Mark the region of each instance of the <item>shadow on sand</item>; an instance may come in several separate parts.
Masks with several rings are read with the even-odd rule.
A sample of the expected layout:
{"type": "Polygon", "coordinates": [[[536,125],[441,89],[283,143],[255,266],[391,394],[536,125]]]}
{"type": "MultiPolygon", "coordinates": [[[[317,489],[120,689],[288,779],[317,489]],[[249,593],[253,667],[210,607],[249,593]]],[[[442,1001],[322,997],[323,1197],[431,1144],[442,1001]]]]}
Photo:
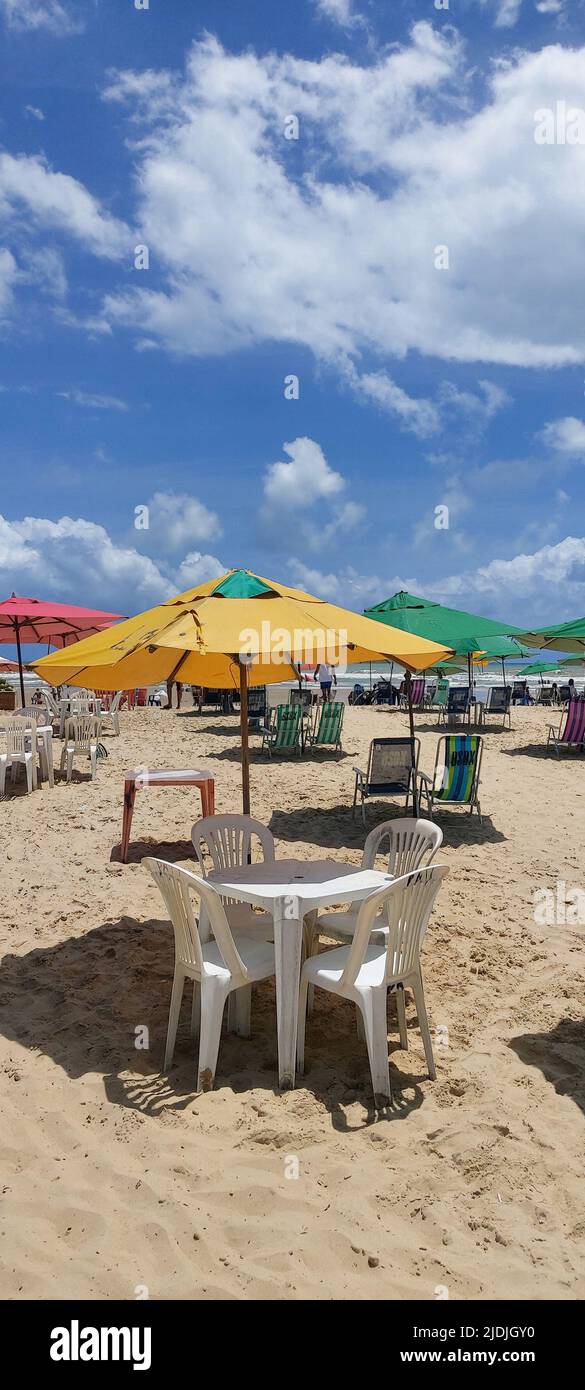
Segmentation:
{"type": "MultiPolygon", "coordinates": [[[[328,809],[305,807],[289,811],[273,811],[269,825],[276,839],[297,842],[307,841],[326,848],[355,848],[361,850],[368,832],[382,822],[401,817],[405,814],[403,805],[390,802],[372,801],[367,804],[365,827],[359,808],[353,820],[351,807],[339,805],[328,809]]],[[[505,841],[507,837],[494,826],[489,816],[483,815],[481,822],[475,813],[472,817],[467,810],[459,812],[443,810],[436,820],[443,832],[446,843],[455,847],[505,841]]]]}
{"type": "MultiPolygon", "coordinates": [[[[168,1074],[161,1074],[174,962],[173,934],[169,922],[151,918],[142,922],[126,916],[53,946],[4,957],[0,965],[1,1030],[6,1039],[49,1057],[72,1079],[100,1073],[109,1102],[155,1117],[163,1111],[188,1109],[196,1097],[197,1047],[189,1035],[190,986],[185,989],[175,1060],[168,1074]]],[[[315,1011],[307,1026],[307,1072],[297,1085],[312,1092],[328,1110],[334,1129],[358,1130],[378,1119],[404,1117],[423,1102],[420,1084],[427,1075],[418,1044],[408,1072],[398,1072],[389,1059],[394,1096],[393,1107],[378,1114],[374,1109],[365,1043],[356,1040],[355,1010],[349,1002],[317,994],[315,1011]],[[347,1116],[346,1108],[358,1101],[360,1108],[347,1116]]],[[[216,1088],[227,1086],[236,1093],[247,1093],[253,1088],[278,1094],[274,981],[270,979],[254,989],[251,1039],[241,1039],[224,1031],[220,1047],[216,1088]]],[[[392,1011],[390,1051],[397,1049],[397,1024],[392,1011]]]]}
{"type": "Polygon", "coordinates": [[[509,1045],[526,1065],[538,1068],[549,1083],[553,1085],[557,1095],[567,1096],[585,1113],[585,1070],[583,1066],[583,1058],[585,1050],[585,1021],[579,1020],[563,1019],[550,1032],[519,1035],[510,1041],[509,1045]]]}

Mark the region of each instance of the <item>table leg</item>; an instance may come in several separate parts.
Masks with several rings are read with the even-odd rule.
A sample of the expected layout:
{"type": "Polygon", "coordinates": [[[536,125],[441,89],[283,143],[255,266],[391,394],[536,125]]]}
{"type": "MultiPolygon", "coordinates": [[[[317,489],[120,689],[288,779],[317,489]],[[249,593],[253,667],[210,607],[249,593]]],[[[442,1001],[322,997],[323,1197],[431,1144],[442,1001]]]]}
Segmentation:
{"type": "Polygon", "coordinates": [[[133,813],[136,791],[136,787],[135,782],[125,781],[124,788],[124,799],[123,820],[121,850],[121,859],[123,863],[127,863],[128,850],[133,813]]]}
{"type": "Polygon", "coordinates": [[[274,931],[276,974],[276,993],[279,1083],[282,1090],[291,1089],[295,1086],[295,1072],[300,976],[303,930],[302,908],[300,902],[289,896],[275,900],[274,906],[274,931]]]}

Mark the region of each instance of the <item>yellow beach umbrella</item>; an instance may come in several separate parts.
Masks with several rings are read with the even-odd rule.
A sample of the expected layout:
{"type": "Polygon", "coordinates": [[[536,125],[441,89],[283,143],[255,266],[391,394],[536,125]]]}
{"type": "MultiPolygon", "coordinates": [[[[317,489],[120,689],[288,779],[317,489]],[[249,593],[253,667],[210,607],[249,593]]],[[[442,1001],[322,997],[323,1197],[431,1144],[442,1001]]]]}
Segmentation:
{"type": "Polygon", "coordinates": [[[408,673],[423,670],[453,654],[450,649],[328,603],[299,590],[269,581],[244,570],[232,570],[223,576],[189,590],[144,613],[31,664],[34,670],[52,685],[71,684],[90,689],[118,690],[178,679],[203,686],[240,689],[241,700],[242,757],[244,810],[249,811],[247,687],[278,682],[291,677],[298,679],[298,664],[326,661],[334,665],[384,659],[401,664],[408,673]]]}

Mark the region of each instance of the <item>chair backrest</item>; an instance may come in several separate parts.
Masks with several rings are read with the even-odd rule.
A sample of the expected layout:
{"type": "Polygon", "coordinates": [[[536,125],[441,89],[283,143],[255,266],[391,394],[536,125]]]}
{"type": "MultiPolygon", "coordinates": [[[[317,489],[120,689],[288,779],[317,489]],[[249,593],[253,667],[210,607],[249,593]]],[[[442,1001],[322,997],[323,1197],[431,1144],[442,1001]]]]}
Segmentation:
{"type": "Polygon", "coordinates": [[[425,686],[425,679],[416,679],[411,682],[411,700],[413,707],[418,706],[424,702],[425,686]]]}
{"type": "Polygon", "coordinates": [[[291,689],[289,693],[289,705],[293,706],[300,705],[302,709],[311,708],[313,702],[314,690],[304,689],[291,689]]]}
{"type": "Polygon", "coordinates": [[[567,708],[565,718],[565,724],[560,736],[560,742],[576,744],[583,742],[585,738],[585,702],[575,699],[570,702],[567,708]]]}
{"type": "Polygon", "coordinates": [[[420,740],[415,737],[414,744],[410,737],[403,738],[377,738],[371,741],[368,764],[367,781],[369,787],[382,789],[386,787],[391,788],[399,786],[406,788],[409,784],[413,772],[417,771],[420,745],[420,740]]]}
{"type": "Polygon", "coordinates": [[[441,800],[467,804],[472,800],[478,781],[483,743],[480,735],[447,735],[438,740],[435,767],[435,793],[441,800]],[[437,786],[437,773],[441,759],[443,764],[440,784],[437,786]]]}
{"type": "Polygon", "coordinates": [[[248,693],[248,713],[250,717],[258,718],[264,715],[266,711],[267,699],[267,694],[266,685],[251,688],[248,693]]]}
{"type": "Polygon", "coordinates": [[[42,690],[41,695],[51,713],[56,717],[58,717],[60,713],[59,705],[52,692],[47,690],[42,690]]]}
{"type": "Polygon", "coordinates": [[[430,862],[443,841],[443,833],[440,827],[425,819],[410,817],[401,817],[386,821],[374,828],[367,837],[364,847],[362,859],[362,869],[371,869],[375,867],[376,858],[382,851],[382,846],[388,843],[387,872],[395,877],[400,877],[420,867],[423,861],[430,862]]]}
{"type": "Polygon", "coordinates": [[[446,704],[449,693],[449,683],[448,679],[439,679],[436,690],[434,700],[435,705],[442,707],[446,704]]]}
{"type": "Polygon", "coordinates": [[[221,898],[212,887],[199,876],[186,869],[155,858],[146,858],[143,862],[149,870],[160,891],[168,911],[174,931],[176,958],[200,977],[204,972],[203,958],[197,922],[193,911],[192,894],[196,894],[204,905],[217,944],[226,968],[233,974],[240,974],[247,978],[248,972],[239,954],[229,925],[221,898]]]}
{"type": "Polygon", "coordinates": [[[108,713],[114,713],[118,711],[120,706],[121,699],[124,692],[120,690],[115,693],[109,705],[108,713]]]}
{"type": "Polygon", "coordinates": [[[38,723],[43,723],[45,718],[45,710],[40,706],[26,706],[15,709],[14,713],[14,717],[26,719],[28,726],[34,725],[35,729],[38,723]]]}
{"type": "Polygon", "coordinates": [[[558,694],[559,698],[562,702],[566,702],[570,701],[571,697],[571,688],[567,685],[561,685],[558,690],[558,694]]]}
{"type": "Polygon", "coordinates": [[[101,729],[101,722],[98,716],[86,712],[72,714],[66,721],[66,738],[69,743],[74,743],[77,749],[88,751],[91,744],[98,740],[101,729]]]}
{"type": "Polygon", "coordinates": [[[526,680],[515,680],[513,683],[512,697],[516,697],[524,694],[527,686],[526,680]]]}
{"type": "Polygon", "coordinates": [[[31,737],[32,727],[30,718],[13,716],[6,719],[3,724],[6,741],[6,751],[8,755],[22,755],[31,749],[31,737]]]}
{"type": "Polygon", "coordinates": [[[398,878],[389,886],[365,899],[359,910],[354,934],[341,980],[342,987],[352,987],[364,958],[377,915],[385,907],[389,928],[386,950],[385,979],[387,984],[408,976],[418,968],[421,948],[434,902],[443,880],[450,870],[445,865],[427,865],[398,878]]]}
{"type": "Polygon", "coordinates": [[[502,685],[492,687],[488,690],[485,707],[487,712],[502,713],[507,713],[509,706],[510,699],[507,686],[502,685]]]}
{"type": "Polygon", "coordinates": [[[552,685],[545,685],[543,684],[540,689],[539,698],[541,702],[549,701],[552,699],[553,687],[552,685]]]}
{"type": "Polygon", "coordinates": [[[277,706],[276,717],[276,724],[274,732],[273,747],[280,748],[295,747],[299,740],[302,712],[301,704],[287,705],[281,705],[277,706]]]}
{"type": "Polygon", "coordinates": [[[318,719],[313,738],[314,743],[318,745],[336,745],[340,739],[345,707],[343,702],[326,702],[319,708],[318,719]]]}
{"type": "Polygon", "coordinates": [[[275,857],[274,837],[268,827],[261,822],[247,815],[227,814],[203,818],[193,825],[191,835],[193,844],[202,873],[206,875],[204,846],[206,846],[215,870],[221,871],[244,866],[252,860],[252,842],[258,840],[262,851],[261,859],[272,862],[275,857]]]}
{"type": "Polygon", "coordinates": [[[449,712],[456,713],[465,712],[468,707],[470,696],[470,689],[468,685],[461,687],[455,687],[449,690],[447,707],[449,712]]]}

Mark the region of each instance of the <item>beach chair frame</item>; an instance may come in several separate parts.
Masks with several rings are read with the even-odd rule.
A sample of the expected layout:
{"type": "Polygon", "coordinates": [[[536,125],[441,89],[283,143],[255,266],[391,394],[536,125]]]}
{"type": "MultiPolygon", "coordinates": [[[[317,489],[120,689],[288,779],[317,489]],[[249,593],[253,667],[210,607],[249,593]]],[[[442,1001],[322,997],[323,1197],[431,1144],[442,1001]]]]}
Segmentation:
{"type": "Polygon", "coordinates": [[[414,815],[418,816],[418,766],[420,751],[420,738],[407,736],[399,738],[376,738],[371,741],[368,758],[367,771],[354,766],[355,781],[352,818],[354,818],[359,795],[361,799],[362,821],[366,824],[366,801],[371,798],[394,796],[405,790],[405,813],[408,809],[409,798],[412,797],[414,815]],[[403,770],[403,776],[384,781],[379,779],[374,780],[377,749],[391,747],[404,749],[404,757],[402,763],[396,760],[396,771],[403,770]]]}
{"type": "MultiPolygon", "coordinates": [[[[420,798],[426,798],[428,817],[432,818],[435,801],[439,806],[452,805],[469,806],[470,814],[476,809],[480,820],[482,819],[479,795],[480,780],[483,751],[483,737],[477,734],[444,734],[439,739],[436,747],[434,770],[431,778],[423,772],[419,772],[420,798]],[[449,769],[448,745],[451,741],[475,744],[475,763],[472,779],[465,797],[441,795],[449,769]],[[440,766],[442,770],[441,780],[439,785],[437,775],[440,766]]],[[[455,751],[472,751],[470,750],[452,750],[455,751]]]]}
{"type": "Polygon", "coordinates": [[[502,730],[505,726],[507,720],[508,726],[511,730],[510,690],[508,686],[498,685],[489,688],[485,703],[481,704],[479,710],[479,723],[484,726],[488,715],[500,716],[502,730]]]}
{"type": "Polygon", "coordinates": [[[558,728],[553,725],[548,725],[547,751],[554,750],[558,757],[561,750],[575,748],[585,752],[585,701],[575,700],[569,703],[563,711],[558,728]]]}
{"type": "Polygon", "coordinates": [[[450,687],[445,704],[440,708],[438,721],[447,724],[454,722],[459,718],[469,717],[472,701],[471,686],[462,686],[460,687],[450,687]]]}
{"type": "Polygon", "coordinates": [[[302,752],[302,726],[303,708],[301,704],[280,704],[270,711],[270,722],[268,726],[262,733],[262,751],[267,751],[270,757],[274,753],[286,753],[296,750],[300,757],[302,752]]]}

